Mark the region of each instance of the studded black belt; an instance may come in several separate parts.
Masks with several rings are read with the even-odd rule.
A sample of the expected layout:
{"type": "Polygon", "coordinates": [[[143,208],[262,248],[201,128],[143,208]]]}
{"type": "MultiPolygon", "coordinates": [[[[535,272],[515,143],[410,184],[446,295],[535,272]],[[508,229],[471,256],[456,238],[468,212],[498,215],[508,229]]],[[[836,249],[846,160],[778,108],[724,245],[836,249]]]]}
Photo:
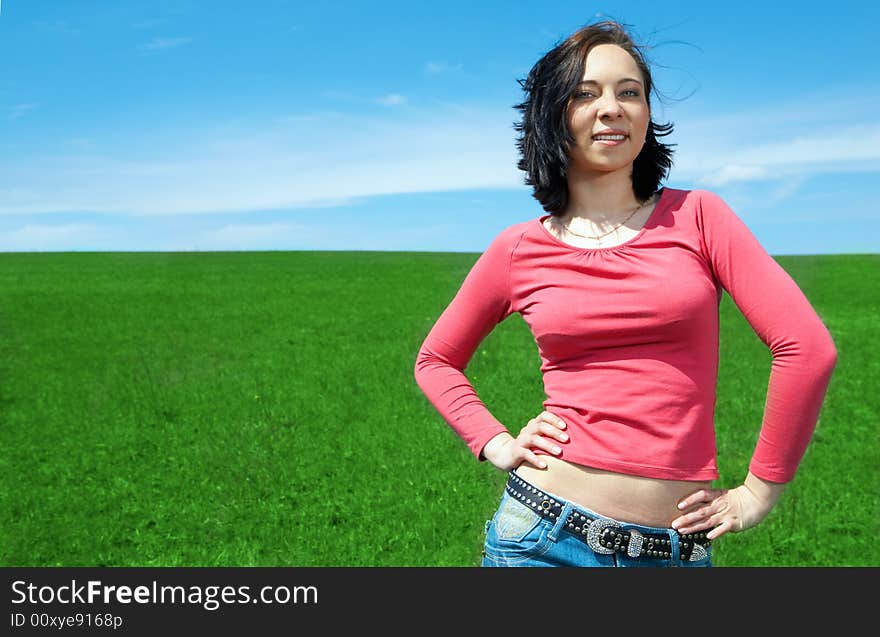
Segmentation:
{"type": "MultiPolygon", "coordinates": [[[[575,509],[569,515],[562,529],[584,542],[597,553],[605,554],[622,553],[634,558],[643,558],[671,559],[672,545],[668,535],[644,533],[634,529],[623,529],[620,522],[609,518],[589,516],[575,509]]],[[[513,498],[543,517],[556,521],[561,516],[565,502],[546,494],[511,471],[507,480],[506,490],[513,498]]],[[[711,541],[706,536],[706,532],[683,534],[674,531],[679,537],[680,559],[684,561],[695,561],[706,558],[711,541]]]]}

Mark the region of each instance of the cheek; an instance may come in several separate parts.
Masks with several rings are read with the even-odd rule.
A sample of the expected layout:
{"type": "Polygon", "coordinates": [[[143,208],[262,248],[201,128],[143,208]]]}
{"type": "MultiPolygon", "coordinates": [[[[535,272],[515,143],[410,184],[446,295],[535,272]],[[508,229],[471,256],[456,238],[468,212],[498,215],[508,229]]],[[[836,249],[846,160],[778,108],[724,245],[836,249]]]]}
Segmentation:
{"type": "Polygon", "coordinates": [[[650,119],[650,112],[644,109],[638,109],[630,114],[630,120],[633,126],[633,136],[635,136],[637,131],[639,141],[644,141],[647,133],[648,126],[650,119]]]}
{"type": "Polygon", "coordinates": [[[591,108],[576,108],[569,113],[568,122],[569,128],[573,134],[578,134],[593,130],[592,129],[592,121],[593,117],[591,108]]]}

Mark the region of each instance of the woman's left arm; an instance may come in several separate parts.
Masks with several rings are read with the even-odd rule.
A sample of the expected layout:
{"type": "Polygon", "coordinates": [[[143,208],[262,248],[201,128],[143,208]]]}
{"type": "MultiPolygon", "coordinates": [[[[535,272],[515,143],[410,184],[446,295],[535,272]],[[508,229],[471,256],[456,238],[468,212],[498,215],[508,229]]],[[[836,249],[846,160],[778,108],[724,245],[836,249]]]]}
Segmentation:
{"type": "Polygon", "coordinates": [[[785,484],[791,481],[812,437],[837,359],[837,351],[828,329],[796,283],[761,245],[745,224],[719,196],[707,191],[692,191],[698,199],[694,204],[704,251],[714,274],[758,336],[770,349],[772,361],[762,423],[745,482],[734,489],[701,491],[683,500],[685,514],[675,521],[684,533],[715,527],[711,537],[752,527],[766,516],[781,495],[785,484]]]}

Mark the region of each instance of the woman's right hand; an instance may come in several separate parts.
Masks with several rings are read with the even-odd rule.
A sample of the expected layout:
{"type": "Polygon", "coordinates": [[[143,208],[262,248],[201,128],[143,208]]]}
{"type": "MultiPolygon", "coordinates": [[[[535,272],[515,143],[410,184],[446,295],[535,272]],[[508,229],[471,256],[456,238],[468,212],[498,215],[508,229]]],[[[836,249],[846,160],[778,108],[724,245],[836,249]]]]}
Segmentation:
{"type": "Polygon", "coordinates": [[[565,431],[567,426],[564,420],[552,413],[545,411],[526,423],[515,438],[509,432],[503,432],[490,439],[482,451],[482,456],[501,471],[509,471],[526,462],[544,470],[548,465],[532,449],[540,449],[556,456],[561,455],[562,450],[558,443],[565,443],[570,439],[565,431]]]}

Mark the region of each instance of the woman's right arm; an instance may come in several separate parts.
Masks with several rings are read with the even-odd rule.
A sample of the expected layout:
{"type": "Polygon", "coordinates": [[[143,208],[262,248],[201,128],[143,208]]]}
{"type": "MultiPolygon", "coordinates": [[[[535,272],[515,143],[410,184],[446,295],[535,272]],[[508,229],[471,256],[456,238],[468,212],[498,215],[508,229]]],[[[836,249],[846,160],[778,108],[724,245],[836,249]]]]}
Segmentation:
{"type": "Polygon", "coordinates": [[[443,418],[467,444],[473,454],[480,460],[487,460],[499,469],[507,471],[527,462],[542,469],[546,466],[533,449],[538,448],[555,455],[562,453],[557,444],[568,442],[564,421],[550,412],[543,412],[528,422],[515,437],[510,434],[506,426],[497,420],[479,398],[464,372],[476,349],[488,334],[514,311],[510,283],[510,260],[523,233],[513,226],[500,233],[471,269],[457,293],[428,334],[417,355],[414,372],[417,384],[443,418]]]}
{"type": "Polygon", "coordinates": [[[471,268],[455,296],[435,323],[425,339],[416,357],[414,372],[416,382],[431,403],[447,423],[464,441],[476,457],[483,460],[482,452],[486,443],[500,434],[507,433],[507,428],[492,415],[478,396],[464,372],[478,346],[494,327],[513,313],[509,279],[511,256],[521,235],[508,229],[499,234],[471,268]]]}

